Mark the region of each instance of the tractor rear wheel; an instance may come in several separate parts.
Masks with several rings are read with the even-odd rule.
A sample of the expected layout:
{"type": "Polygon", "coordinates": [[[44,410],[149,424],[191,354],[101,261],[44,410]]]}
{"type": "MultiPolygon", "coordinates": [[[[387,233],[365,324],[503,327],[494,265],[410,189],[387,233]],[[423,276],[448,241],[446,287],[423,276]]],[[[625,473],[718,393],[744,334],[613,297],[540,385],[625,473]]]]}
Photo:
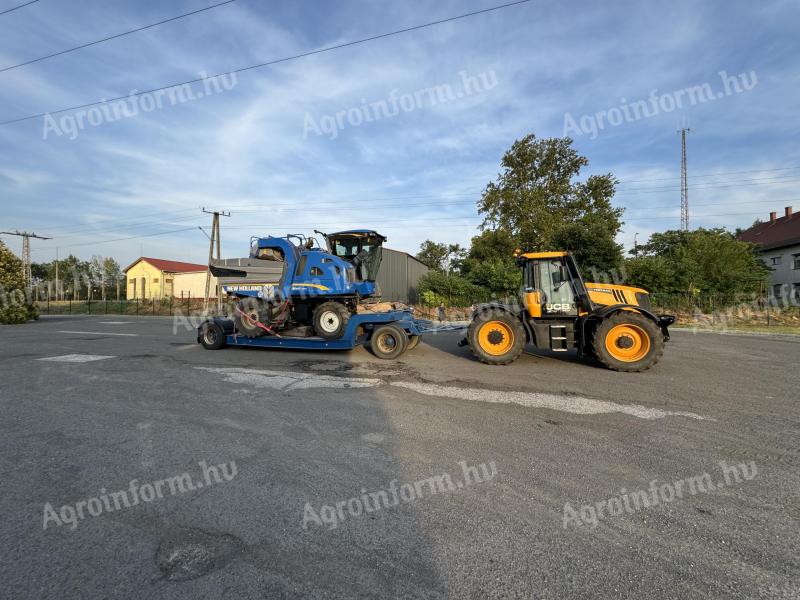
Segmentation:
{"type": "Polygon", "coordinates": [[[600,322],[595,331],[592,342],[593,353],[599,361],[612,370],[627,372],[640,372],[648,369],[657,363],[663,354],[664,344],[663,333],[653,321],[643,315],[629,311],[620,311],[600,322]]]}
{"type": "Polygon", "coordinates": [[[329,301],[323,303],[316,307],[313,313],[313,325],[316,335],[325,339],[333,340],[341,338],[346,329],[350,316],[350,312],[348,308],[340,302],[329,301]]]}
{"type": "Polygon", "coordinates": [[[504,310],[500,312],[486,312],[476,314],[468,328],[467,339],[473,353],[481,362],[494,365],[503,365],[511,363],[518,358],[523,351],[526,340],[525,332],[518,318],[504,310]]]}

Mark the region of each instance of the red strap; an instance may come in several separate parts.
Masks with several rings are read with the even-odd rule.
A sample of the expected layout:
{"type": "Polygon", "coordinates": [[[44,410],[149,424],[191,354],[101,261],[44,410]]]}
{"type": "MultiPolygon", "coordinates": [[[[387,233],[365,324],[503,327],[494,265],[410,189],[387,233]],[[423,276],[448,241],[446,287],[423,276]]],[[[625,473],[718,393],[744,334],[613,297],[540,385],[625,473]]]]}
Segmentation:
{"type": "Polygon", "coordinates": [[[266,332],[277,337],[283,337],[266,325],[257,320],[253,319],[242,311],[238,307],[235,307],[236,311],[250,322],[250,323],[255,325],[262,329],[266,332]]]}

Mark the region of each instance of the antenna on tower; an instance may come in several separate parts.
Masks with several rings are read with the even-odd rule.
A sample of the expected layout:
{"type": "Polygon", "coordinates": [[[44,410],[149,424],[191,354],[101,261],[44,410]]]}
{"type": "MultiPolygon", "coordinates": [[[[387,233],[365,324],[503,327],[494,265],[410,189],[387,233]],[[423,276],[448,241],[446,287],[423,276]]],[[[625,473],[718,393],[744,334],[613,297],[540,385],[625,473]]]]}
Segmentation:
{"type": "Polygon", "coordinates": [[[31,232],[21,232],[18,230],[12,231],[14,232],[6,231],[0,232],[3,235],[13,235],[23,237],[22,260],[22,265],[23,275],[27,288],[30,289],[32,285],[31,260],[30,253],[30,238],[47,240],[53,238],[41,236],[31,232]]]}
{"type": "Polygon", "coordinates": [[[692,130],[688,128],[683,128],[679,130],[681,137],[681,228],[684,232],[689,230],[688,188],[687,171],[686,138],[686,133],[692,130]]]}

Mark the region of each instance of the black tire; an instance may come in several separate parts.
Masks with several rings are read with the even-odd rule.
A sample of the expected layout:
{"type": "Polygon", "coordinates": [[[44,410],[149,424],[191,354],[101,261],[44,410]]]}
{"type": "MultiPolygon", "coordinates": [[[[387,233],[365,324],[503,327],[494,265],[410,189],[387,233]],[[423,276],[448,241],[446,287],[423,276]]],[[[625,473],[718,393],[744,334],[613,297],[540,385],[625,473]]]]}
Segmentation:
{"type": "Polygon", "coordinates": [[[473,354],[482,362],[493,365],[506,365],[517,359],[523,351],[526,341],[526,334],[519,319],[509,312],[501,310],[488,311],[476,313],[468,328],[467,339],[473,354]]]}
{"type": "Polygon", "coordinates": [[[244,298],[237,303],[234,317],[234,321],[237,332],[250,338],[253,338],[265,335],[266,331],[240,314],[239,311],[243,312],[253,320],[261,321],[266,309],[264,301],[260,299],[249,297],[251,298],[244,298]]]}
{"type": "Polygon", "coordinates": [[[214,322],[207,322],[202,325],[200,338],[200,342],[205,349],[212,350],[222,349],[226,344],[226,336],[221,326],[214,322]]]}
{"type": "Polygon", "coordinates": [[[601,321],[595,330],[592,342],[593,353],[599,362],[613,370],[625,372],[639,372],[647,370],[657,363],[662,356],[665,343],[663,334],[659,327],[650,319],[641,314],[630,311],[620,311],[601,321]]]}
{"type": "Polygon", "coordinates": [[[420,342],[421,340],[421,335],[410,335],[409,338],[408,344],[406,350],[407,351],[413,350],[420,342]]]}
{"type": "Polygon", "coordinates": [[[345,305],[339,302],[329,301],[321,304],[314,309],[312,323],[316,335],[325,339],[333,340],[341,338],[347,327],[350,317],[350,311],[345,305]]]}
{"type": "Polygon", "coordinates": [[[383,325],[376,328],[370,337],[370,348],[375,356],[379,358],[389,360],[394,359],[401,355],[408,347],[408,337],[405,331],[393,325],[383,325]]]}

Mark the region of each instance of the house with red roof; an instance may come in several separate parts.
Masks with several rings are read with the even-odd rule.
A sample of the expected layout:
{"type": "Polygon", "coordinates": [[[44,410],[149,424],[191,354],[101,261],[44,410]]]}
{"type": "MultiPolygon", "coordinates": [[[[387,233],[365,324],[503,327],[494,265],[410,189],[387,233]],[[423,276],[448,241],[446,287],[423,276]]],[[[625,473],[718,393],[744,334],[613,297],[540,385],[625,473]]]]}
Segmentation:
{"type": "Polygon", "coordinates": [[[769,221],[757,223],[738,235],[740,240],[758,244],[761,258],[773,270],[771,276],[771,296],[777,300],[800,306],[800,214],[794,214],[791,206],[785,208],[784,216],[778,218],[776,212],[771,212],[769,221]]]}
{"type": "MultiPolygon", "coordinates": [[[[207,265],[146,257],[140,257],[125,269],[127,299],[159,299],[172,297],[179,298],[205,298],[205,288],[207,265]]],[[[216,297],[216,278],[212,277],[210,292],[210,297],[216,297]]]]}

